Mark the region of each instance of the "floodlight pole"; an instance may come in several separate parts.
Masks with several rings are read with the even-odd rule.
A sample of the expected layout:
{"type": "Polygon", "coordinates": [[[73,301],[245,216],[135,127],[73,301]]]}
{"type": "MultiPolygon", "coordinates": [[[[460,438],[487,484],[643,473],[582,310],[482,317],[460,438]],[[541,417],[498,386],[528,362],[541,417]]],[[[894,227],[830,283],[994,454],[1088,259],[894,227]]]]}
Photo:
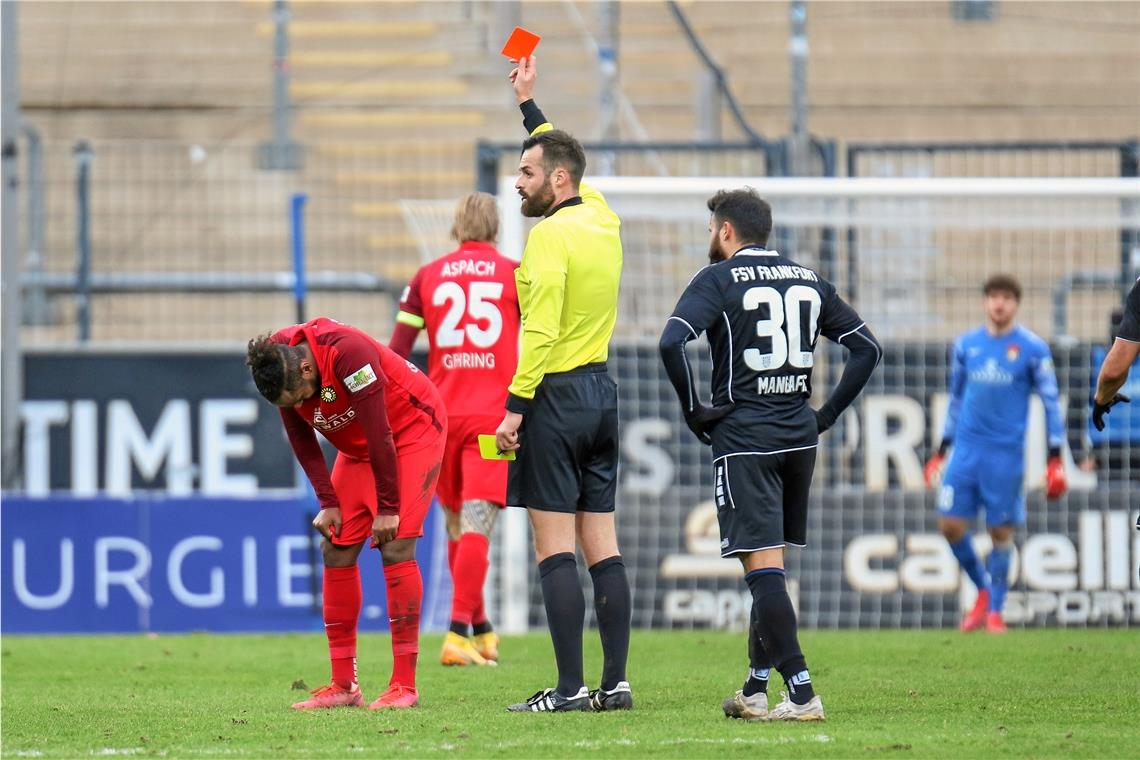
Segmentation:
{"type": "Polygon", "coordinates": [[[806,31],[806,3],[802,0],[790,0],[790,28],[789,49],[791,68],[791,134],[792,140],[789,173],[793,176],[804,176],[808,175],[806,158],[809,139],[807,123],[808,112],[807,75],[807,64],[809,49],[806,31]]]}
{"type": "Polygon", "coordinates": [[[21,485],[22,469],[22,453],[20,449],[21,409],[23,397],[23,358],[21,340],[22,299],[19,242],[19,195],[18,142],[21,125],[18,60],[17,2],[0,2],[0,31],[2,82],[2,113],[0,117],[2,156],[2,273],[0,277],[0,342],[0,445],[2,456],[0,487],[6,490],[18,489],[21,485]]]}
{"type": "MultiPolygon", "coordinates": [[[[597,93],[598,121],[600,128],[599,138],[601,142],[616,142],[619,138],[618,102],[615,94],[618,88],[619,3],[614,0],[604,0],[596,5],[598,25],[597,45],[598,85],[597,93]]],[[[594,156],[596,167],[590,172],[594,175],[613,175],[616,170],[616,155],[611,151],[603,151],[594,156]]]]}
{"type": "Polygon", "coordinates": [[[297,170],[303,167],[303,148],[291,138],[292,106],[289,93],[290,80],[289,61],[289,33],[290,13],[287,0],[275,0],[273,7],[274,33],[273,76],[273,136],[271,140],[258,146],[257,160],[259,168],[265,170],[297,170]]]}

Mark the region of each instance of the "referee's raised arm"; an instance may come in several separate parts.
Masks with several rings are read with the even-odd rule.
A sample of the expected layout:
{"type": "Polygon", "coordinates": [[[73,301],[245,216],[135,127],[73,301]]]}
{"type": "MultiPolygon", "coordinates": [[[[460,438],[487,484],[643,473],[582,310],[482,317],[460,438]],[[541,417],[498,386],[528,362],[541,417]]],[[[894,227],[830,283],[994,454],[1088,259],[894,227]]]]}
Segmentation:
{"type": "Polygon", "coordinates": [[[615,324],[622,259],[619,220],[599,193],[581,182],[587,160],[579,142],[567,133],[553,128],[533,99],[536,69],[534,57],[521,59],[509,76],[529,135],[522,146],[515,186],[524,216],[540,219],[530,232],[516,278],[523,327],[518,367],[509,388],[506,413],[496,432],[498,449],[519,451],[509,468],[507,505],[527,508],[534,532],[536,555],[559,676],[556,684],[507,709],[522,712],[629,709],[633,704],[625,669],[628,649],[631,608],[629,586],[617,543],[614,516],[618,453],[617,388],[607,371],[608,346],[615,324]],[[592,577],[605,664],[598,689],[591,691],[585,686],[582,659],[584,599],[575,562],[578,537],[592,577]]]}

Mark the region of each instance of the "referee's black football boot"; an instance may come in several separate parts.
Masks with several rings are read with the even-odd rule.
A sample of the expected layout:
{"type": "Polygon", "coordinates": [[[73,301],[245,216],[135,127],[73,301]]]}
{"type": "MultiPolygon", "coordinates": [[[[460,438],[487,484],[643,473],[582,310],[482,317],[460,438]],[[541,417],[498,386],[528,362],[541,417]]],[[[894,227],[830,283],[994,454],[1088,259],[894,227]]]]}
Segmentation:
{"type": "Polygon", "coordinates": [[[611,690],[596,689],[589,693],[591,707],[594,711],[633,710],[633,700],[629,682],[621,681],[611,690]]]}
{"type": "Polygon", "coordinates": [[[538,692],[523,702],[509,705],[506,711],[513,712],[547,712],[570,711],[591,711],[590,693],[584,685],[574,697],[566,697],[559,694],[551,687],[538,692]]]}

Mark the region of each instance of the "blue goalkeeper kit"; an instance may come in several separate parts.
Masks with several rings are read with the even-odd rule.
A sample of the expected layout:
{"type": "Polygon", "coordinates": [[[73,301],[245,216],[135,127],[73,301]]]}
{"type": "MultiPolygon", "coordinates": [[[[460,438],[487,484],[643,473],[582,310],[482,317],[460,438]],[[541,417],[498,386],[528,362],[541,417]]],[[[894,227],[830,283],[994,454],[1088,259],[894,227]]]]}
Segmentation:
{"type": "Polygon", "coordinates": [[[1024,327],[1016,326],[1008,333],[994,336],[983,326],[959,336],[952,349],[950,387],[951,398],[942,441],[953,443],[953,452],[947,465],[937,503],[941,515],[973,519],[984,508],[988,525],[1023,524],[1025,519],[1023,495],[1024,451],[1030,393],[1036,392],[1045,404],[1049,452],[1059,452],[1064,440],[1064,424],[1058,400],[1058,388],[1049,347],[1045,341],[1024,327]]]}

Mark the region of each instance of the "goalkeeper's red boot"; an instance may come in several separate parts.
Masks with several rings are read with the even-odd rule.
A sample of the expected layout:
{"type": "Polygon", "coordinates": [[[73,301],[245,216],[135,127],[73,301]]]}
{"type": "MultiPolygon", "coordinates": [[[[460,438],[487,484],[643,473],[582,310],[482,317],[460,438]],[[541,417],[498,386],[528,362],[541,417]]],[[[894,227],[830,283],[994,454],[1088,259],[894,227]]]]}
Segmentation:
{"type": "Polygon", "coordinates": [[[964,616],[960,625],[961,632],[969,632],[982,628],[986,623],[987,614],[989,610],[989,593],[988,589],[984,589],[979,592],[974,606],[971,611],[964,616]]]}
{"type": "Polygon", "coordinates": [[[340,707],[358,707],[363,706],[363,697],[358,685],[354,683],[350,688],[346,688],[334,682],[311,691],[313,697],[293,704],[291,708],[301,710],[340,707]]]}
{"type": "Polygon", "coordinates": [[[418,694],[417,689],[399,684],[391,684],[388,689],[369,705],[369,709],[386,709],[390,708],[401,709],[416,707],[418,703],[418,694]]]}
{"type": "Polygon", "coordinates": [[[1008,632],[1008,629],[1002,618],[1001,612],[988,612],[986,620],[986,629],[988,633],[995,634],[1004,634],[1008,632]]]}

